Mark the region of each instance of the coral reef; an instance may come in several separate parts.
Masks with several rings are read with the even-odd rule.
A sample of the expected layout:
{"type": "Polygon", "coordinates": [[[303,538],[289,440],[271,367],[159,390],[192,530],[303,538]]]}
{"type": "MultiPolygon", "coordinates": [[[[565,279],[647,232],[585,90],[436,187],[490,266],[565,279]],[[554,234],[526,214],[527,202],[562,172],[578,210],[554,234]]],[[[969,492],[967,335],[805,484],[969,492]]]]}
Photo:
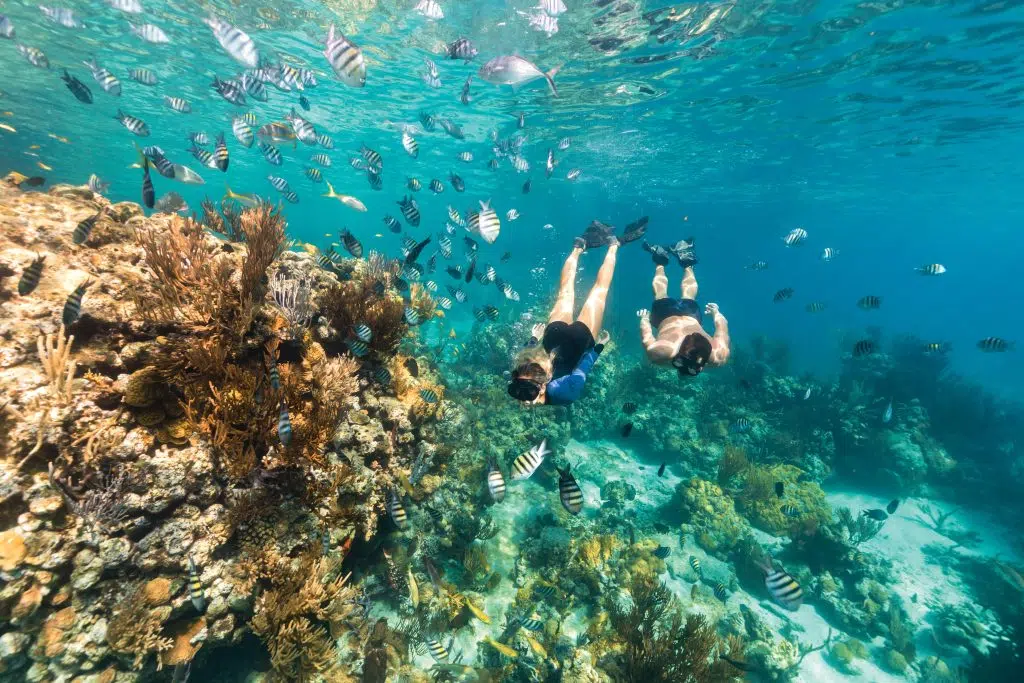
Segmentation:
{"type": "MultiPolygon", "coordinates": [[[[16,273],[40,254],[47,255],[38,288],[26,296],[15,295],[9,278],[0,282],[0,385],[4,398],[0,436],[0,615],[4,670],[31,680],[66,680],[104,671],[105,680],[149,680],[161,667],[187,665],[199,681],[209,652],[237,645],[251,632],[263,638],[274,672],[288,680],[316,673],[342,679],[358,669],[359,650],[334,643],[342,630],[363,628],[353,589],[341,578],[339,566],[354,538],[374,538],[388,490],[438,485],[431,470],[443,464],[445,451],[435,446],[438,412],[414,396],[424,387],[444,393],[428,359],[421,359],[419,373],[381,382],[375,369],[402,364],[401,344],[412,344],[397,283],[360,261],[339,259],[325,269],[309,254],[286,250],[283,218],[273,207],[226,208],[217,230],[231,239],[222,241],[191,219],[162,214],[146,217],[135,203],[112,204],[86,188],[58,185],[45,194],[0,187],[0,266],[16,273]],[[353,309],[374,327],[375,343],[366,357],[349,353],[353,309]],[[81,316],[66,327],[60,323],[63,301],[88,276],[94,283],[83,296],[81,316]],[[100,214],[85,244],[72,245],[72,233],[80,220],[100,214]],[[360,308],[339,310],[354,290],[361,293],[360,308]]],[[[419,289],[408,301],[427,318],[432,314],[433,301],[419,289]]]]}

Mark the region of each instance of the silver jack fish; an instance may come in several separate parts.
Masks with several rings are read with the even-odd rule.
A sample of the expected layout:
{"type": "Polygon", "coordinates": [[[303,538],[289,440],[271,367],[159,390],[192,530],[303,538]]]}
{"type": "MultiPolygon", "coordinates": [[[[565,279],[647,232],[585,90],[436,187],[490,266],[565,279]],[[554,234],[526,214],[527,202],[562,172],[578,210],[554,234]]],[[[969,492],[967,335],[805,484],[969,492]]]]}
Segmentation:
{"type": "Polygon", "coordinates": [[[555,97],[558,93],[553,79],[561,67],[556,67],[547,72],[542,71],[530,61],[516,55],[506,55],[493,58],[481,67],[478,73],[480,77],[491,83],[499,85],[509,85],[515,88],[525,85],[540,78],[544,78],[555,97]]]}

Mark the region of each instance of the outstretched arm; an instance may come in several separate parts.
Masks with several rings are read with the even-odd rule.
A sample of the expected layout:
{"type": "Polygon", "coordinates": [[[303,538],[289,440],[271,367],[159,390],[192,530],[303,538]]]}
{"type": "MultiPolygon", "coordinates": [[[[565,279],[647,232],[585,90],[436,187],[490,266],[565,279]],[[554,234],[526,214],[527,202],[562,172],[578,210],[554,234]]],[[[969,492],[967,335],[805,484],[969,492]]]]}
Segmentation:
{"type": "Polygon", "coordinates": [[[650,322],[650,315],[648,309],[642,309],[637,312],[640,323],[640,329],[642,341],[644,347],[648,358],[652,363],[658,364],[662,364],[670,362],[675,350],[670,342],[659,340],[654,335],[652,326],[650,322]]]}
{"type": "Polygon", "coordinates": [[[705,315],[712,315],[715,328],[713,339],[711,356],[709,363],[713,365],[719,366],[723,365],[727,362],[730,355],[730,341],[727,318],[720,312],[717,303],[710,303],[706,305],[705,315]]]}

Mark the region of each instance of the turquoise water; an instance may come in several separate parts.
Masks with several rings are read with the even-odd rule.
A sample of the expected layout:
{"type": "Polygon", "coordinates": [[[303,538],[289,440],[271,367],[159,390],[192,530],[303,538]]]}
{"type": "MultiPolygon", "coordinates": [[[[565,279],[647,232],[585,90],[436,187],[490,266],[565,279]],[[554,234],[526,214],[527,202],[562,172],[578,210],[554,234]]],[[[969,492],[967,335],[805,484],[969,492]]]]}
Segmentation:
{"type": "MultiPolygon", "coordinates": [[[[643,0],[569,1],[554,34],[533,30],[525,14],[537,14],[529,2],[441,1],[444,19],[427,19],[411,1],[181,5],[143,0],[144,15],[127,14],[100,2],[65,2],[81,27],[59,27],[32,3],[6,2],[0,10],[14,25],[15,39],[0,39],[0,169],[45,176],[48,183],[85,184],[92,173],[109,183],[111,201],[142,201],[142,180],[135,145],[160,145],[169,159],[199,172],[205,184],[186,185],[152,174],[158,198],[174,190],[197,212],[204,196],[218,201],[228,189],[279,201],[266,175],[282,176],[300,198],[284,207],[291,238],[326,249],[346,227],[369,249],[399,255],[403,237],[434,239],[423,256],[432,254],[452,205],[463,215],[488,199],[502,220],[495,244],[480,243],[479,264],[490,263],[523,298],[511,303],[492,285],[462,283],[470,299],[423,329],[428,339],[444,336],[450,324],[463,342],[478,333],[471,307],[495,304],[513,321],[525,313],[544,319],[571,240],[595,218],[619,227],[649,215],[648,240],[664,243],[695,236],[702,302],[715,301],[729,319],[734,346],[746,349],[760,334],[790,347],[789,374],[815,373],[814,386],[825,386],[859,338],[876,337],[884,349],[905,335],[948,345],[950,366],[988,391],[1020,399],[1024,368],[1018,352],[985,353],[976,346],[983,338],[1022,339],[1019,223],[1024,215],[1021,188],[1024,11],[1016,3],[918,2],[749,2],[678,5],[643,0]],[[248,32],[265,61],[312,70],[320,84],[301,93],[267,89],[268,101],[231,105],[209,87],[213,77],[234,78],[243,71],[200,20],[210,12],[248,32]],[[251,112],[260,126],[283,119],[293,108],[333,141],[333,148],[279,143],[284,162],[276,167],[232,136],[232,117],[251,112]],[[556,98],[540,80],[518,89],[487,83],[477,72],[488,59],[519,53],[545,71],[558,67],[556,98]],[[368,67],[364,89],[341,83],[321,53],[331,22],[362,49],[368,67]],[[224,134],[231,157],[228,172],[206,168],[188,152],[188,133],[224,134]],[[322,195],[328,187],[305,176],[315,153],[326,153],[333,163],[319,169],[337,192],[359,198],[365,214],[322,195]],[[492,171],[493,133],[499,140],[521,135],[529,172],[517,172],[505,156],[492,171]],[[383,155],[383,187],[376,191],[350,163],[365,144],[383,155]],[[105,93],[82,62],[94,57],[121,81],[121,97],[105,93]],[[471,39],[480,53],[472,62],[446,59],[443,46],[461,36],[471,39]],[[169,44],[149,44],[131,33],[128,22],[157,24],[170,38],[169,44]],[[65,67],[91,89],[93,104],[78,102],[58,78],[65,67]],[[461,125],[465,139],[421,127],[423,113],[461,125]],[[396,203],[414,194],[424,218],[418,228],[407,225],[396,203]],[[152,134],[138,138],[114,120],[118,110],[145,120],[152,134]],[[43,49],[51,68],[36,68],[19,54],[15,43],[43,49]],[[160,83],[147,87],[128,78],[130,68],[152,69],[160,83]],[[400,133],[406,126],[420,144],[417,159],[404,152],[400,133]],[[797,226],[809,232],[805,244],[787,248],[782,239],[797,226]],[[164,95],[187,99],[192,113],[176,113],[164,105],[164,95]],[[938,262],[949,270],[940,277],[922,277],[913,269],[938,262]],[[436,62],[441,85],[424,83],[425,57],[436,62]],[[882,297],[879,310],[861,311],[856,301],[867,295],[882,297]],[[457,194],[447,180],[451,171],[462,177],[467,191],[457,194]],[[389,214],[402,222],[402,234],[393,234],[382,221],[389,214]],[[548,179],[543,169],[548,148],[559,162],[548,179]],[[773,304],[774,293],[792,287],[793,299],[773,304]],[[804,310],[815,300],[828,304],[820,314],[804,310]],[[458,97],[472,74],[469,105],[458,97]],[[418,194],[406,189],[409,176],[423,183],[418,194]],[[427,189],[435,177],[445,185],[439,196],[427,189]],[[825,247],[838,252],[829,262],[820,257],[825,247]],[[766,270],[746,268],[763,259],[766,270]]],[[[604,323],[629,361],[642,356],[635,311],[650,306],[651,261],[637,243],[622,246],[604,323]]],[[[603,478],[636,454],[573,443],[573,457],[592,457],[603,478]]],[[[923,544],[918,527],[904,520],[876,550],[893,556],[923,544]]],[[[461,228],[452,237],[454,256],[424,278],[455,285],[444,267],[465,261],[461,228]]],[[[604,253],[583,255],[576,299],[580,303],[604,253]]],[[[850,507],[884,506],[885,501],[838,489],[832,499],[850,507]]],[[[988,449],[980,432],[976,451],[1013,454],[1012,426],[988,449]]],[[[667,482],[646,499],[653,507],[675,500],[667,482]]],[[[595,507],[602,493],[591,480],[583,485],[595,507]]],[[[522,543],[521,530],[505,528],[500,539],[522,543]]],[[[671,265],[669,292],[677,292],[680,269],[671,265]]],[[[676,552],[671,563],[685,572],[685,554],[676,552]]],[[[504,572],[515,562],[510,551],[499,564],[504,572]]],[[[823,640],[820,619],[806,627],[823,640]]],[[[650,472],[630,479],[641,490],[650,472]]],[[[958,435],[971,434],[971,424],[956,424],[958,435]]],[[[510,517],[532,514],[519,503],[510,517]]],[[[944,586],[937,570],[928,587],[944,586]]],[[[872,411],[887,397],[872,396],[872,411]]]]}
{"type": "MultiPolygon", "coordinates": [[[[1011,231],[1022,210],[1015,186],[1021,140],[1020,10],[1007,3],[751,3],[694,5],[694,19],[665,23],[669,30],[653,36],[669,9],[658,2],[573,3],[550,38],[527,24],[528,3],[449,3],[443,20],[428,20],[405,2],[278,3],[264,7],[206,3],[185,9],[148,1],[140,18],[100,3],[65,3],[83,27],[59,27],[30,3],[6,3],[17,38],[0,42],[4,120],[19,132],[2,132],[2,166],[31,173],[37,158],[53,168],[49,181],[84,183],[91,172],[110,182],[112,199],[140,199],[133,141],[161,145],[171,160],[198,169],[207,183],[198,189],[156,178],[157,194],[176,189],[194,209],[204,195],[219,198],[227,181],[235,191],[275,196],[264,176],[277,170],[300,195],[300,204],[287,207],[293,237],[320,243],[347,225],[370,247],[396,251],[400,241],[380,223],[385,212],[395,215],[407,175],[445,180],[452,169],[468,184],[465,195],[418,193],[425,220],[415,236],[441,229],[448,202],[461,210],[490,197],[501,215],[515,207],[522,215],[487,252],[514,254],[499,274],[523,291],[540,254],[557,258],[592,217],[621,225],[643,213],[652,216],[650,238],[666,241],[695,234],[700,243],[702,295],[720,302],[739,339],[759,331],[788,340],[809,370],[833,369],[843,333],[876,324],[889,336],[905,333],[954,344],[956,365],[1004,392],[1020,385],[1022,367],[1007,356],[980,356],[973,345],[982,336],[1020,337],[1022,323],[1004,307],[1021,294],[1011,231]],[[302,176],[314,147],[283,148],[284,166],[270,167],[256,148],[244,149],[230,135],[230,116],[251,110],[262,125],[297,107],[297,94],[269,89],[269,100],[235,108],[208,87],[213,75],[228,78],[241,70],[198,19],[210,10],[250,32],[264,58],[314,70],[321,85],[306,92],[312,110],[301,114],[334,139],[333,166],[323,174],[341,192],[358,196],[370,210],[360,215],[320,195],[325,189],[302,176]],[[556,99],[538,82],[516,93],[474,77],[469,107],[457,101],[464,79],[492,56],[514,52],[527,56],[545,70],[561,64],[556,99]],[[353,89],[334,79],[321,52],[326,27],[332,20],[362,47],[368,63],[366,88],[353,89]],[[511,136],[519,111],[526,112],[525,147],[534,189],[527,197],[519,191],[528,174],[488,169],[490,129],[511,136]],[[229,173],[203,168],[187,153],[186,135],[193,130],[226,134],[231,155],[229,173]],[[418,133],[420,156],[412,160],[401,150],[399,126],[416,124],[420,110],[450,118],[465,128],[466,140],[454,140],[441,131],[418,133]],[[377,193],[346,163],[364,142],[385,155],[384,187],[377,193]],[[81,62],[93,55],[123,82],[120,98],[104,93],[81,62]],[[461,34],[471,38],[481,53],[471,65],[445,59],[438,49],[461,34]],[[57,78],[64,66],[93,89],[93,105],[78,103],[57,78]],[[573,139],[550,181],[543,178],[544,152],[563,136],[573,139]],[[112,118],[119,108],[148,122],[152,136],[138,140],[112,118]],[[128,31],[128,22],[158,24],[171,44],[148,44],[128,31]],[[17,53],[14,42],[42,48],[51,69],[36,69],[17,53]],[[804,247],[786,251],[780,237],[800,225],[811,235],[804,247]],[[161,81],[151,88],[129,80],[127,71],[140,65],[152,69],[161,81]],[[945,278],[919,279],[910,269],[936,261],[950,268],[945,278]],[[439,65],[441,88],[431,89],[420,79],[427,55],[439,65]],[[869,292],[885,297],[882,309],[865,315],[852,304],[869,292]],[[162,104],[164,94],[189,99],[192,114],[177,114],[162,104]],[[811,318],[802,308],[812,298],[829,301],[828,311],[811,318]],[[772,306],[771,294],[788,285],[797,290],[793,301],[772,306]],[[817,259],[824,246],[841,252],[829,265],[817,259]],[[766,272],[744,272],[744,264],[768,260],[766,272]],[[472,165],[453,158],[462,149],[475,153],[472,165]],[[583,171],[575,184],[564,179],[572,167],[583,171]],[[712,10],[726,15],[703,26],[712,10]],[[67,146],[46,134],[68,137],[67,146]]],[[[650,303],[646,254],[624,248],[608,319],[629,330],[635,309],[650,303]]]]}

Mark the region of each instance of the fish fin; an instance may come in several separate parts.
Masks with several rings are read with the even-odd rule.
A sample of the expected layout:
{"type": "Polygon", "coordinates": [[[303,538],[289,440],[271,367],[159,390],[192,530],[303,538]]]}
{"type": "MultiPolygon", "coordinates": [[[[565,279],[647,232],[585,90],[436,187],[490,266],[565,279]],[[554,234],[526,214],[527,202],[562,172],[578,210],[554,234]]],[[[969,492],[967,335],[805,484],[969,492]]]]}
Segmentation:
{"type": "Polygon", "coordinates": [[[553,68],[544,74],[544,76],[554,96],[558,98],[558,92],[554,81],[554,77],[561,69],[563,65],[560,65],[553,68]]]}
{"type": "Polygon", "coordinates": [[[336,194],[334,189],[330,182],[325,180],[327,187],[328,192],[321,196],[328,197],[337,197],[338,195],[336,194]]]}

